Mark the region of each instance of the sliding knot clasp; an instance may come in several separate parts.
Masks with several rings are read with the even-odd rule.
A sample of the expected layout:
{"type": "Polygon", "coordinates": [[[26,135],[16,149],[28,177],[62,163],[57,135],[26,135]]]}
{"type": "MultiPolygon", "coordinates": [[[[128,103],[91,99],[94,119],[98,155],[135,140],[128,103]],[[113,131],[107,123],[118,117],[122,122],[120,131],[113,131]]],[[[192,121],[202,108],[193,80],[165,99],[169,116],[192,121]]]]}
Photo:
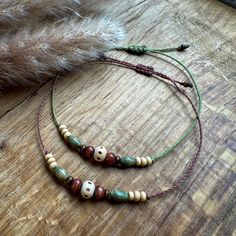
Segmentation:
{"type": "Polygon", "coordinates": [[[147,47],[143,45],[131,45],[129,46],[128,46],[126,50],[127,52],[132,54],[141,55],[147,52],[147,47]]]}
{"type": "Polygon", "coordinates": [[[135,71],[138,73],[148,76],[152,76],[154,72],[154,68],[150,66],[146,66],[142,64],[137,64],[136,67],[135,71]]]}

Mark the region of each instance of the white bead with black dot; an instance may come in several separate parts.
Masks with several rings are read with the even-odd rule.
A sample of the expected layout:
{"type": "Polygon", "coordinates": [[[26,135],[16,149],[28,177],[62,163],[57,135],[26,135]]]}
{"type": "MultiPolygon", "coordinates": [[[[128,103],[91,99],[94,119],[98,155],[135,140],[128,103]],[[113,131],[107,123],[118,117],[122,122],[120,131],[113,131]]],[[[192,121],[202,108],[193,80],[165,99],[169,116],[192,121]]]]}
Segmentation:
{"type": "Polygon", "coordinates": [[[91,181],[87,180],[89,181],[85,181],[82,186],[81,189],[81,191],[80,192],[82,197],[86,199],[91,199],[93,197],[95,190],[95,184],[91,181]]]}
{"type": "Polygon", "coordinates": [[[106,148],[102,146],[99,146],[95,148],[94,155],[94,159],[99,162],[103,162],[105,160],[107,153],[107,152],[106,148]]]}

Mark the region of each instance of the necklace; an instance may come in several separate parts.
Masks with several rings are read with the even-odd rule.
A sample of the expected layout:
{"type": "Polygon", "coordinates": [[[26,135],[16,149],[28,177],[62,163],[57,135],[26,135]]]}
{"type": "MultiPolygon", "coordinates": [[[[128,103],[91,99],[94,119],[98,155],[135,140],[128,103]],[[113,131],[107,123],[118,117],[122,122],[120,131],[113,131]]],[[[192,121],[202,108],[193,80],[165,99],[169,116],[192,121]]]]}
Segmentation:
{"type": "MultiPolygon", "coordinates": [[[[166,190],[159,192],[148,194],[144,191],[124,191],[116,189],[110,190],[104,188],[98,185],[95,185],[92,181],[88,180],[84,182],[78,178],[74,178],[63,168],[58,165],[52,153],[48,150],[44,144],[40,128],[41,114],[44,105],[49,95],[45,97],[41,104],[39,108],[37,119],[37,128],[40,146],[43,153],[48,166],[52,174],[64,185],[73,193],[78,196],[84,199],[93,199],[98,201],[107,199],[108,201],[123,202],[131,201],[138,202],[144,202],[151,199],[155,197],[162,197],[171,192],[179,188],[180,185],[189,178],[198,159],[199,158],[202,144],[202,127],[199,115],[197,110],[195,106],[187,94],[182,90],[181,90],[177,84],[177,82],[168,77],[168,81],[170,81],[176,89],[178,91],[187,99],[193,109],[196,116],[196,120],[199,126],[199,137],[200,135],[197,151],[189,166],[181,178],[174,182],[172,186],[166,190]]],[[[147,68],[139,65],[137,70],[143,73],[150,73],[151,68],[147,69],[147,68]]],[[[100,62],[112,62],[115,64],[117,61],[110,58],[104,56],[103,60],[100,62]]],[[[136,69],[137,66],[133,65],[136,69]]],[[[131,65],[131,63],[128,64],[131,65]]]]}
{"type": "MultiPolygon", "coordinates": [[[[57,128],[59,132],[65,140],[67,144],[75,150],[85,159],[93,162],[94,161],[101,164],[105,166],[120,167],[146,167],[151,165],[158,160],[166,156],[172,152],[176,147],[180,145],[191,132],[194,128],[196,123],[196,119],[193,120],[191,124],[181,135],[175,143],[165,150],[158,154],[154,156],[141,157],[125,156],[121,157],[111,151],[107,151],[107,149],[103,146],[94,147],[89,145],[82,144],[79,138],[72,134],[68,129],[66,125],[60,123],[55,110],[55,94],[57,79],[56,79],[52,89],[51,100],[51,107],[52,115],[54,123],[57,128]]],[[[188,45],[182,45],[176,48],[156,49],[150,49],[145,46],[132,45],[127,47],[117,48],[119,50],[123,50],[127,52],[132,54],[141,55],[148,52],[155,52],[170,58],[179,64],[187,73],[191,79],[191,83],[186,81],[182,82],[174,80],[175,83],[181,86],[186,87],[193,87],[197,97],[198,103],[198,113],[202,112],[201,111],[201,96],[198,87],[194,78],[191,72],[181,62],[174,58],[164,53],[165,52],[178,51],[182,51],[188,47],[188,45]]],[[[134,65],[130,63],[107,57],[103,57],[102,63],[113,64],[133,70],[137,72],[146,76],[154,76],[158,79],[160,78],[167,81],[171,81],[169,77],[159,72],[154,71],[154,67],[150,67],[140,64],[134,65]]]]}

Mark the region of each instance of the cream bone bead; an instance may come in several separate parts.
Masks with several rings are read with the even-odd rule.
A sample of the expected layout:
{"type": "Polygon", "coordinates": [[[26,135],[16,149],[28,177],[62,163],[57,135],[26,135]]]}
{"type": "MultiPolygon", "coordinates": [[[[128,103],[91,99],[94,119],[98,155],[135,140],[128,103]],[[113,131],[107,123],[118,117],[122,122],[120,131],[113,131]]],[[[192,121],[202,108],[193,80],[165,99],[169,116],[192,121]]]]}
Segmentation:
{"type": "Polygon", "coordinates": [[[45,155],[45,160],[47,160],[53,157],[54,156],[50,153],[49,153],[45,155]]]}
{"type": "Polygon", "coordinates": [[[147,165],[152,165],[152,161],[151,157],[147,156],[149,157],[146,157],[147,161],[147,165]]]}
{"type": "Polygon", "coordinates": [[[139,191],[130,191],[129,194],[129,199],[130,201],[141,202],[145,202],[147,199],[146,192],[142,191],[141,192],[139,191]]]}
{"type": "Polygon", "coordinates": [[[64,135],[64,139],[67,139],[71,134],[68,130],[64,135]]]}
{"type": "Polygon", "coordinates": [[[141,166],[147,166],[147,159],[145,157],[141,157],[141,166]]]}
{"type": "Polygon", "coordinates": [[[134,192],[130,191],[129,194],[129,200],[132,201],[134,200],[134,192]]]}
{"type": "Polygon", "coordinates": [[[49,165],[53,162],[55,162],[56,161],[54,157],[52,157],[48,159],[47,162],[49,165]]]}
{"type": "Polygon", "coordinates": [[[52,169],[57,166],[57,162],[55,161],[49,164],[49,169],[52,169]]]}
{"type": "Polygon", "coordinates": [[[141,165],[141,158],[140,157],[136,157],[136,165],[139,166],[141,165]]]}
{"type": "Polygon", "coordinates": [[[136,166],[142,166],[143,167],[148,166],[152,164],[152,160],[151,157],[136,157],[136,166]]]}
{"type": "Polygon", "coordinates": [[[80,192],[82,197],[86,199],[89,199],[93,197],[95,190],[95,184],[93,182],[89,181],[85,181],[83,184],[80,192]]]}
{"type": "Polygon", "coordinates": [[[141,202],[145,202],[147,199],[146,192],[142,191],[141,194],[140,202],[141,200],[141,202]]]}
{"type": "Polygon", "coordinates": [[[141,198],[141,193],[139,191],[135,191],[134,194],[134,200],[135,202],[139,202],[141,198]]]}
{"type": "Polygon", "coordinates": [[[105,147],[101,146],[97,147],[96,146],[94,153],[94,159],[99,162],[103,162],[105,160],[107,153],[107,151],[105,147]]]}
{"type": "Polygon", "coordinates": [[[60,125],[59,128],[60,133],[63,129],[67,129],[68,128],[64,125],[60,125]]]}
{"type": "Polygon", "coordinates": [[[68,133],[68,128],[67,130],[66,128],[62,130],[61,133],[63,136],[67,131],[68,133]]]}

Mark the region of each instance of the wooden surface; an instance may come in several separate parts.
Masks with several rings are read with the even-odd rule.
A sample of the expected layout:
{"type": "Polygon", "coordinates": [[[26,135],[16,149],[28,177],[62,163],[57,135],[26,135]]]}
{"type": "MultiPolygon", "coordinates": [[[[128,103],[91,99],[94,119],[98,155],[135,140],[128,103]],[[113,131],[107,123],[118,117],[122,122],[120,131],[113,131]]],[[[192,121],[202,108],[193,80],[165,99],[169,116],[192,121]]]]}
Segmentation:
{"type": "MultiPolygon", "coordinates": [[[[36,114],[40,101],[49,88],[49,83],[39,89],[24,90],[1,96],[0,107],[0,141],[1,145],[0,178],[1,183],[0,220],[0,235],[159,235],[216,235],[225,236],[236,235],[236,96],[236,11],[217,1],[211,0],[153,0],[115,1],[101,0],[90,3],[89,11],[101,14],[108,11],[115,19],[124,23],[128,33],[126,42],[132,42],[159,47],[172,46],[187,42],[191,44],[191,48],[185,53],[174,53],[191,68],[198,80],[203,96],[203,106],[202,119],[204,126],[204,143],[201,157],[190,180],[179,190],[165,198],[152,200],[146,204],[134,205],[127,204],[111,205],[106,202],[95,203],[88,201],[82,203],[70,196],[64,188],[55,183],[45,167],[43,158],[38,146],[35,125],[36,114]]],[[[149,155],[159,152],[171,144],[189,124],[191,109],[183,104],[183,99],[179,99],[172,89],[160,81],[143,77],[125,69],[103,65],[95,65],[69,77],[57,87],[57,108],[60,120],[67,124],[70,129],[88,143],[96,145],[101,144],[120,154],[149,155]]],[[[189,139],[171,155],[147,169],[133,169],[123,170],[94,166],[81,160],[79,156],[69,150],[58,136],[50,118],[48,106],[43,110],[43,135],[46,143],[52,150],[60,165],[65,167],[70,173],[83,179],[95,180],[108,188],[134,189],[143,189],[150,193],[166,188],[178,178],[184,170],[196,151],[198,132],[194,131],[189,139]]],[[[162,61],[153,57],[135,58],[117,51],[112,56],[152,65],[158,70],[183,80],[183,74],[172,66],[168,66],[162,61]]]]}

